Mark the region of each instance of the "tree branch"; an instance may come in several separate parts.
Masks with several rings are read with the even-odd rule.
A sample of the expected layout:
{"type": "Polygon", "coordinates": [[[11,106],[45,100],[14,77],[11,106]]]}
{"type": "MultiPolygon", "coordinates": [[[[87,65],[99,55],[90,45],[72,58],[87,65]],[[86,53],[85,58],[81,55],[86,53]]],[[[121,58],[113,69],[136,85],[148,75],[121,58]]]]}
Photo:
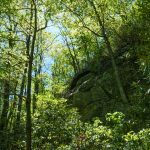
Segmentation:
{"type": "Polygon", "coordinates": [[[45,26],[38,29],[37,28],[37,32],[38,32],[47,28],[48,21],[49,20],[45,19],[45,26]]]}

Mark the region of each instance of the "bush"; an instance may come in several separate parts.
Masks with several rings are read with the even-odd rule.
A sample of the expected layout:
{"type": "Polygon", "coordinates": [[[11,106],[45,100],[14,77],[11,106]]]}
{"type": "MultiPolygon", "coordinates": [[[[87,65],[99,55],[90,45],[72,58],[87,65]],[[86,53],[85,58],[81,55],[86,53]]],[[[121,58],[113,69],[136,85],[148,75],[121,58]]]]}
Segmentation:
{"type": "Polygon", "coordinates": [[[56,99],[49,97],[45,96],[41,96],[39,99],[39,107],[37,112],[34,116],[33,127],[33,146],[34,150],[39,150],[37,149],[45,150],[49,150],[53,149],[60,150],[106,150],[142,150],[146,149],[147,150],[150,146],[150,129],[144,129],[136,133],[133,131],[129,131],[127,127],[131,125],[129,122],[125,121],[125,116],[123,113],[119,112],[110,113],[106,114],[106,123],[105,125],[101,122],[99,118],[95,118],[92,123],[85,123],[80,121],[80,117],[76,109],[69,108],[66,103],[66,100],[62,99],[56,99]]]}

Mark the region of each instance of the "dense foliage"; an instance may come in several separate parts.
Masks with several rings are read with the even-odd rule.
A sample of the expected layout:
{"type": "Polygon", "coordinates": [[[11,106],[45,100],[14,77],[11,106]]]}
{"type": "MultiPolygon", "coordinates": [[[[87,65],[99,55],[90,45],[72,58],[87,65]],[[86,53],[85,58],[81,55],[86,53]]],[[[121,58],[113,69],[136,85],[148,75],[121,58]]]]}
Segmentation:
{"type": "Polygon", "coordinates": [[[0,150],[15,150],[19,149],[34,150],[106,150],[150,150],[150,61],[150,0],[47,0],[2,0],[0,2],[0,150]]]}

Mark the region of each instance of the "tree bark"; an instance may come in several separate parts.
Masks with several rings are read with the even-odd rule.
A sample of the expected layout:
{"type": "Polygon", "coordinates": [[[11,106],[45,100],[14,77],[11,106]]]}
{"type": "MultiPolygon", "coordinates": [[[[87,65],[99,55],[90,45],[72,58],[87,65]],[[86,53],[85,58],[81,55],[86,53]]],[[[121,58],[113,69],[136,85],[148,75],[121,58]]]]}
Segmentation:
{"type": "Polygon", "coordinates": [[[3,102],[3,106],[0,122],[0,143],[3,145],[0,145],[0,149],[7,149],[7,143],[6,145],[7,137],[7,131],[6,133],[7,125],[7,118],[9,106],[9,96],[10,86],[8,81],[6,79],[4,82],[4,91],[3,102]]]}
{"type": "Polygon", "coordinates": [[[33,58],[35,45],[37,30],[37,15],[36,0],[32,0],[32,1],[34,8],[34,27],[33,36],[32,40],[30,53],[29,56],[28,70],[28,74],[27,77],[28,75],[27,86],[27,92],[26,107],[26,114],[27,112],[26,121],[26,150],[31,150],[32,148],[32,141],[31,134],[32,130],[31,129],[32,125],[31,120],[31,91],[32,75],[32,68],[33,58]]]}

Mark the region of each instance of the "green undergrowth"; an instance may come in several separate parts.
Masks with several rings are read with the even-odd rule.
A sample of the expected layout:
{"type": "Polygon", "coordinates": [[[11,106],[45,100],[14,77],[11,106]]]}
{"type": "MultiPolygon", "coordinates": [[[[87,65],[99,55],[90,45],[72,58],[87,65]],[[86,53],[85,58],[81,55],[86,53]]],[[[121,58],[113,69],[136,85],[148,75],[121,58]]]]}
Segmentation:
{"type": "Polygon", "coordinates": [[[124,114],[120,112],[107,113],[105,117],[107,122],[102,122],[99,117],[93,118],[92,122],[83,122],[80,120],[80,116],[76,108],[70,108],[66,103],[66,99],[56,99],[49,96],[39,96],[38,107],[38,111],[34,114],[33,129],[33,149],[36,150],[42,149],[49,150],[108,150],[149,150],[150,144],[150,128],[141,129],[140,131],[135,132],[133,128],[132,129],[133,122],[126,119],[124,114]]]}

